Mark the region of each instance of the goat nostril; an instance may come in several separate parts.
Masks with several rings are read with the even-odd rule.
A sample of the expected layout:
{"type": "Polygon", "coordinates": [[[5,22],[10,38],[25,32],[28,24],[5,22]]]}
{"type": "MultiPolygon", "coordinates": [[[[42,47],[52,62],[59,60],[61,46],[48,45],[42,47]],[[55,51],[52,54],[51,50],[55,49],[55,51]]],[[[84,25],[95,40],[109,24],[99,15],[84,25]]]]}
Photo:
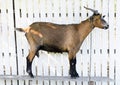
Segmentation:
{"type": "Polygon", "coordinates": [[[110,28],[109,27],[109,25],[107,25],[103,28],[106,29],[110,28]]]}

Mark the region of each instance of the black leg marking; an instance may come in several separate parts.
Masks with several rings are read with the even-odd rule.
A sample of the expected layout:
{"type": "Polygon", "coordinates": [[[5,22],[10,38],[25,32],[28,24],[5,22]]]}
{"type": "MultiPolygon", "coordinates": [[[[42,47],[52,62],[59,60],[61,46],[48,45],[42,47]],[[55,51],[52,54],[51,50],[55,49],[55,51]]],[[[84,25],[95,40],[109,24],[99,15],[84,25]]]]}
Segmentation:
{"type": "Polygon", "coordinates": [[[27,62],[27,69],[26,70],[30,77],[34,78],[32,71],[31,67],[32,69],[32,62],[29,61],[28,58],[26,58],[27,62]]]}
{"type": "Polygon", "coordinates": [[[79,77],[79,76],[76,70],[76,58],[72,59],[70,61],[70,69],[69,73],[71,76],[71,78],[75,78],[79,77]]]}

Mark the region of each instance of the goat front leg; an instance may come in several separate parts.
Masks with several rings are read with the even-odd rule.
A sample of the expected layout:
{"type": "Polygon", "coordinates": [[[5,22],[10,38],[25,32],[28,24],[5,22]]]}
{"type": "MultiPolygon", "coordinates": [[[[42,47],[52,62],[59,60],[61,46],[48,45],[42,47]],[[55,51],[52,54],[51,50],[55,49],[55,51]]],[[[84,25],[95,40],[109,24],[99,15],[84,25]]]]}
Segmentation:
{"type": "Polygon", "coordinates": [[[69,73],[71,76],[71,78],[75,78],[79,77],[79,76],[76,70],[76,57],[70,57],[72,55],[69,55],[69,59],[70,68],[69,73]]]}
{"type": "Polygon", "coordinates": [[[30,51],[28,57],[26,58],[27,62],[27,66],[26,70],[30,77],[34,78],[34,76],[32,72],[32,62],[35,56],[36,51],[34,50],[35,51],[30,51]]]}

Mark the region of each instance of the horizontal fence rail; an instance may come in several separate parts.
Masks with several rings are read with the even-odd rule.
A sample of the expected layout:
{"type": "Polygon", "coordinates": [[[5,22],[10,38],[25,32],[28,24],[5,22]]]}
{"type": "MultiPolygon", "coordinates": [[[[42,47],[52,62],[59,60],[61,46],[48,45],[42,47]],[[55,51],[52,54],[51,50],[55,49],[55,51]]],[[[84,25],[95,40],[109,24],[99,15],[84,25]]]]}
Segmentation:
{"type": "MultiPolygon", "coordinates": [[[[89,82],[89,77],[80,77],[76,79],[73,79],[68,76],[35,76],[35,78],[30,78],[29,76],[23,75],[25,76],[21,76],[11,75],[13,76],[7,75],[2,75],[1,74],[0,79],[7,80],[34,80],[32,81],[38,80],[42,81],[47,80],[47,81],[51,80],[58,81],[77,81],[78,83],[78,81],[82,82],[86,81],[84,82],[89,82]]],[[[114,82],[114,80],[109,78],[103,77],[91,77],[91,81],[102,82],[100,81],[110,82],[114,82]]]]}
{"type": "Polygon", "coordinates": [[[119,11],[120,7],[119,5],[120,1],[118,0],[0,0],[0,42],[1,40],[0,47],[0,85],[88,85],[89,79],[89,75],[91,75],[91,81],[94,81],[95,85],[120,85],[120,73],[119,75],[120,69],[119,57],[120,49],[119,45],[120,39],[120,13],[119,11]],[[69,69],[68,54],[66,53],[61,54],[55,53],[50,53],[43,51],[39,51],[39,58],[35,57],[32,68],[34,76],[36,77],[34,79],[30,78],[26,72],[26,56],[28,55],[29,49],[29,45],[25,37],[24,33],[17,32],[15,29],[17,28],[24,27],[28,27],[31,23],[40,21],[47,22],[51,22],[59,24],[74,24],[79,23],[92,15],[92,12],[89,11],[83,8],[85,6],[99,10],[99,12],[106,16],[105,19],[109,24],[109,29],[107,30],[102,30],[95,28],[85,40],[82,46],[76,56],[77,56],[77,72],[79,73],[80,77],[80,78],[75,79],[71,79],[69,75],[69,69]]]}

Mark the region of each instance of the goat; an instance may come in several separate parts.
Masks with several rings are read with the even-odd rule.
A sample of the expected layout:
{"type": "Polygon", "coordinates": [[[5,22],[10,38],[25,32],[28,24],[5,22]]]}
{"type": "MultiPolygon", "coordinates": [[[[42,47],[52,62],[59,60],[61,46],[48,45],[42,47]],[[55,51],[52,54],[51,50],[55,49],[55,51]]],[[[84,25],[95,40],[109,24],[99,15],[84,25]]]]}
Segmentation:
{"type": "Polygon", "coordinates": [[[25,35],[27,39],[30,46],[30,51],[26,59],[27,61],[27,66],[26,70],[30,77],[34,77],[33,73],[32,72],[32,62],[34,58],[37,54],[39,50],[44,50],[50,52],[59,52],[57,53],[67,52],[68,54],[69,64],[70,66],[69,73],[71,76],[71,78],[75,78],[79,77],[79,76],[76,70],[76,54],[79,50],[84,40],[92,30],[96,27],[103,29],[108,29],[109,26],[107,22],[103,19],[105,17],[101,15],[103,14],[99,14],[98,11],[90,8],[84,7],[85,8],[93,12],[93,15],[91,16],[87,19],[83,21],[79,24],[76,24],[60,25],[48,22],[36,22],[32,23],[29,27],[25,28],[17,28],[16,30],[23,32],[25,32],[25,35]]]}

